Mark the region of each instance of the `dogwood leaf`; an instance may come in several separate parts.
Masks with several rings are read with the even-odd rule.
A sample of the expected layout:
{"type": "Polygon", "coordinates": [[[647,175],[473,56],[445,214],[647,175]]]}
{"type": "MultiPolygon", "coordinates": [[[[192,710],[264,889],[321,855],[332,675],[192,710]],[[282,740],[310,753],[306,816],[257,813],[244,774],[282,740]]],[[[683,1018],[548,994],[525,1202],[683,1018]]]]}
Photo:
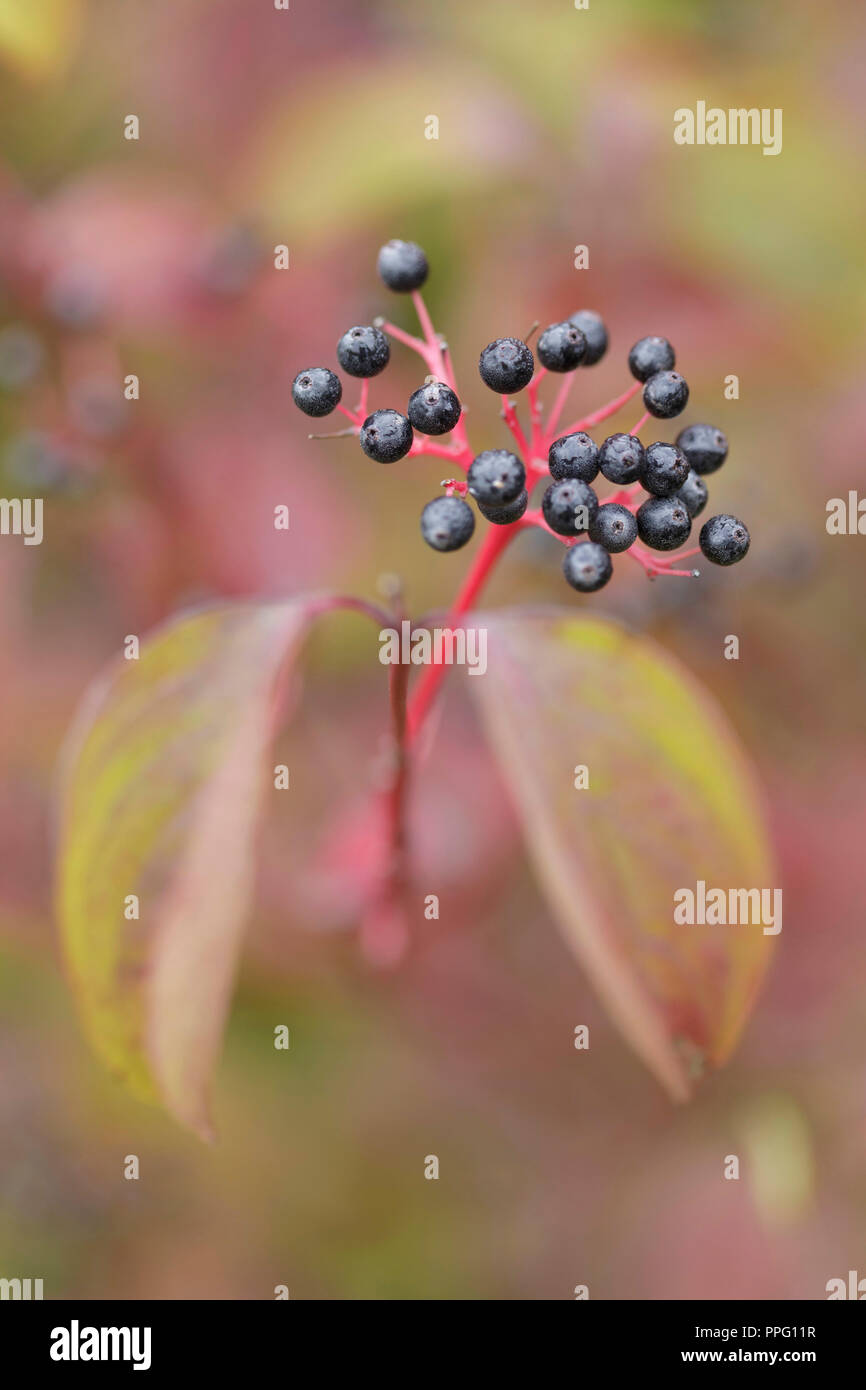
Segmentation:
{"type": "Polygon", "coordinates": [[[140,1096],[162,1102],[177,1119],[204,1137],[211,1133],[208,1098],[210,1075],[220,1045],[252,883],[254,841],[278,696],[311,616],[311,601],[223,605],[172,621],[142,643],[138,659],[120,659],[87,695],[67,745],[60,797],[58,907],[63,949],[84,1024],[95,1050],[140,1096]]]}
{"type": "Polygon", "coordinates": [[[674,1098],[686,1099],[703,1061],[720,1064],[731,1054],[755,999],[776,939],[760,925],[677,925],[674,920],[674,893],[683,887],[768,888],[774,881],[755,778],[733,732],[708,693],[658,646],[609,623],[550,612],[479,616],[488,633],[488,672],[468,682],[480,703],[492,746],[516,803],[542,890],[565,937],[624,1036],[674,1098]]]}

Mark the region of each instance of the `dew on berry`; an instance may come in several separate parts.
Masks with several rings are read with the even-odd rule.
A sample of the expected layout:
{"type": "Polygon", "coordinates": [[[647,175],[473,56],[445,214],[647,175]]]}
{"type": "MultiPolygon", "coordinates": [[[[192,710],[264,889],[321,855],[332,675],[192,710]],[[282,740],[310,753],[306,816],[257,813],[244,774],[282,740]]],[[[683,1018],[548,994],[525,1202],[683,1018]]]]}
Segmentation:
{"type": "Polygon", "coordinates": [[[551,445],[548,452],[548,465],[552,478],[557,481],[570,477],[578,478],[587,483],[593,482],[599,471],[599,450],[594,440],[586,433],[578,431],[556,439],[551,445]]]}
{"type": "Polygon", "coordinates": [[[568,478],[561,481],[552,483],[547,489],[542,499],[542,512],[548,525],[557,534],[570,537],[587,530],[599,507],[597,495],[589,485],[578,479],[568,478]]]}
{"type": "Polygon", "coordinates": [[[688,478],[689,466],[684,454],[674,445],[656,441],[647,447],[641,474],[641,481],[644,488],[653,495],[660,497],[670,496],[679,491],[688,478]]]}
{"type": "Polygon", "coordinates": [[[525,342],[512,336],[491,341],[482,351],[479,361],[479,371],[483,381],[493,390],[501,394],[511,394],[524,388],[531,380],[534,370],[534,360],[532,352],[525,342]]]}
{"type": "Polygon", "coordinates": [[[567,582],[579,592],[595,592],[605,586],[611,577],[613,568],[609,553],[604,547],[591,541],[573,544],[567,549],[563,560],[562,569],[567,582]]]}
{"type": "Polygon", "coordinates": [[[387,287],[396,292],[407,293],[419,289],[426,281],[429,269],[425,253],[416,243],[395,239],[385,244],[379,251],[377,265],[379,275],[387,287]]]}
{"type": "Polygon", "coordinates": [[[637,436],[622,433],[618,433],[607,438],[600,447],[598,457],[599,468],[603,476],[609,481],[621,486],[637,481],[643,469],[645,453],[641,442],[637,436]]]}
{"type": "Polygon", "coordinates": [[[390,356],[390,347],[387,337],[378,327],[371,325],[350,327],[337,343],[337,357],[340,364],[347,373],[356,378],[370,378],[379,374],[387,366],[390,356]]]}
{"type": "Polygon", "coordinates": [[[462,499],[455,496],[436,498],[426,504],[421,513],[420,523],[422,536],[426,543],[438,551],[447,552],[461,548],[470,540],[475,528],[475,518],[471,507],[462,499]]]}
{"type": "Polygon", "coordinates": [[[604,356],[608,346],[608,335],[606,327],[600,315],[591,310],[583,309],[569,316],[569,321],[578,327],[583,334],[586,342],[586,349],[581,365],[584,367],[594,365],[604,356]]]}
{"type": "Polygon", "coordinates": [[[453,429],[460,417],[461,405],[456,393],[447,384],[437,381],[431,381],[422,386],[411,395],[406,413],[414,429],[421,433],[432,436],[442,435],[453,429]]]}
{"type": "Polygon", "coordinates": [[[677,435],[676,444],[686,456],[692,469],[697,473],[703,475],[715,472],[725,461],[728,451],[728,442],[724,433],[717,427],[701,423],[696,423],[686,427],[677,435]]]}
{"type": "Polygon", "coordinates": [[[603,503],[589,524],[589,538],[611,553],[620,553],[627,550],[637,538],[638,530],[636,518],[627,508],[617,503],[603,503]]]}
{"type": "Polygon", "coordinates": [[[366,418],[359,434],[359,441],[364,452],[373,460],[382,463],[392,463],[403,457],[408,453],[413,441],[413,431],[409,419],[393,409],[383,409],[374,412],[366,418]]]}
{"type": "Polygon", "coordinates": [[[313,417],[322,417],[332,412],[340,402],[342,395],[342,386],[336,374],[324,367],[307,368],[297,374],[292,385],[292,395],[295,405],[306,414],[313,417]]]}
{"type": "Polygon", "coordinates": [[[707,559],[716,565],[727,566],[736,563],[746,555],[750,544],[750,535],[745,525],[736,518],[728,514],[721,514],[709,518],[702,528],[699,537],[699,544],[702,552],[707,559]]]}
{"type": "Polygon", "coordinates": [[[688,402],[689,388],[684,378],[676,371],[660,371],[649,377],[642,392],[645,409],[656,418],[671,418],[681,413],[688,402]]]}
{"type": "Polygon", "coordinates": [[[586,340],[581,330],[573,322],[565,321],[551,325],[543,331],[539,338],[537,348],[538,356],[542,366],[553,372],[564,373],[576,369],[586,354],[586,340]]]}
{"type": "Polygon", "coordinates": [[[666,498],[650,497],[637,511],[636,516],[639,538],[650,548],[663,551],[675,550],[689,537],[691,522],[686,506],[677,496],[666,498]]]}
{"type": "Polygon", "coordinates": [[[468,490],[475,499],[489,508],[504,506],[514,502],[525,487],[526,479],[525,467],[515,454],[503,449],[485,450],[475,457],[467,472],[468,490]]]}
{"type": "Polygon", "coordinates": [[[675,355],[673,347],[666,338],[655,336],[649,336],[641,339],[633,345],[629,353],[628,360],[629,369],[634,377],[641,382],[645,382],[656,373],[672,369],[675,364],[675,355]]]}
{"type": "Polygon", "coordinates": [[[477,503],[478,509],[482,516],[489,521],[498,525],[509,525],[520,519],[524,514],[528,506],[529,496],[528,492],[525,488],[514,501],[501,507],[489,507],[480,502],[477,503]]]}

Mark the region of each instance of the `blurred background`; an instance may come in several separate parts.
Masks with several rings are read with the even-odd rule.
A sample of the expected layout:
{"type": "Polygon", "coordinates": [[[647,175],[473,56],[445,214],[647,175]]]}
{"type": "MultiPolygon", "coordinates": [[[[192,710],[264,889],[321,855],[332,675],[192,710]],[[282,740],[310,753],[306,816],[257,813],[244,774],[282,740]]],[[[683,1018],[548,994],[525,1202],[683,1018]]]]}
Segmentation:
{"type": "MultiPolygon", "coordinates": [[[[269,1298],[284,1283],[293,1298],[569,1298],[579,1282],[596,1298],[823,1298],[826,1280],[866,1269],[866,1071],[864,893],[864,538],[826,535],[826,501],[863,485],[865,13],[857,3],[623,0],[578,11],[565,0],[413,3],[292,0],[289,12],[236,0],[0,1],[0,495],[45,497],[45,543],[0,542],[0,1275],[44,1277],[46,1297],[269,1298]],[[592,307],[608,320],[612,348],[599,366],[577,373],[568,419],[626,389],[628,346],[647,332],[670,336],[692,393],[685,421],[708,419],[729,433],[731,458],[712,484],[712,509],[742,514],[754,537],[748,562],[735,570],[652,584],[625,562],[593,607],[650,633],[716,691],[764,782],[785,897],[784,928],[769,981],[734,1060],[684,1109],[673,1109],[604,1016],[538,899],[507,804],[458,680],[447,694],[449,730],[415,788],[419,881],[442,896],[441,921],[419,923],[412,951],[396,973],[372,970],[357,947],[350,889],[315,855],[323,826],[363,791],[385,715],[382,673],[361,620],[332,617],[311,642],[302,708],[278,749],[300,793],[265,831],[258,899],[217,1087],[218,1145],[208,1149],[120,1091],[87,1052],[61,972],[51,908],[52,782],[62,735],[87,683],[131,634],[204,597],[291,593],[324,586],[372,596],[384,570],[401,574],[414,613],[446,606],[469,560],[422,547],[416,517],[443,475],[436,459],[380,470],[347,439],[313,443],[288,391],[299,368],[333,361],[337,336],[380,312],[413,331],[411,303],[388,294],[375,278],[376,249],[392,235],[420,241],[432,262],[426,301],[452,347],[476,449],[507,441],[474,362],[487,340],[592,307]],[[696,104],[784,108],[784,152],[674,145],[673,111],[696,104]],[[272,529],[275,503],[291,505],[290,537],[272,529]],[[742,1156],[741,1182],[721,1179],[727,1153],[742,1156]],[[141,400],[123,402],[123,377],[140,375],[141,400]],[[721,659],[725,634],[740,635],[740,661],[721,659]],[[590,1052],[573,1051],[576,1024],[590,1024],[590,1052]],[[273,1050],[277,1023],[291,1027],[291,1052],[273,1050]],[[123,1181],[124,1155],[139,1155],[141,1180],[123,1181]],[[440,1156],[440,1181],[423,1180],[426,1154],[440,1156]],[[291,269],[273,270],[277,243],[290,246],[291,269]],[[141,139],[122,138],[126,115],[139,115],[141,139]],[[574,246],[586,244],[591,268],[574,270],[574,246]],[[439,116],[439,140],[423,138],[427,116],[439,116]],[[730,373],[740,377],[739,400],[722,395],[730,373]]],[[[560,579],[556,541],[531,535],[513,546],[489,587],[489,603],[578,602],[560,579]]],[[[400,403],[423,379],[420,363],[397,346],[373,403],[400,403]]]]}

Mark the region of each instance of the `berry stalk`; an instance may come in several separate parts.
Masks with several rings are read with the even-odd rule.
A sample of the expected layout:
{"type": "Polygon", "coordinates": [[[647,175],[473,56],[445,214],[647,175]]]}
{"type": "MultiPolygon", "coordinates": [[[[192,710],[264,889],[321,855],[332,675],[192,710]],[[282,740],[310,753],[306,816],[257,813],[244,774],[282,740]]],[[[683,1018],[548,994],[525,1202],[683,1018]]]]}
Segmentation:
{"type": "Polygon", "coordinates": [[[568,434],[589,429],[602,422],[614,414],[632,399],[637,392],[641,389],[642,383],[638,381],[626,391],[597,410],[569,425],[562,433],[568,434]]]}
{"type": "MultiPolygon", "coordinates": [[[[459,625],[459,620],[469,611],[501,555],[517,532],[518,526],[500,527],[490,526],[447,616],[446,627],[459,625]]],[[[410,744],[416,739],[448,669],[445,665],[432,665],[427,667],[417,684],[408,706],[408,739],[410,744]]]]}

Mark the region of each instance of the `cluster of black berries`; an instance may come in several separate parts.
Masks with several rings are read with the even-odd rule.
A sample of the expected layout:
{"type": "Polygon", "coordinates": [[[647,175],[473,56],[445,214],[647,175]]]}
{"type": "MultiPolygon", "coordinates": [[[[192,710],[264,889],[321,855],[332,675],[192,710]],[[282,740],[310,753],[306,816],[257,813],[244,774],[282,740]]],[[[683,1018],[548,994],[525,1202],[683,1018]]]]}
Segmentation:
{"type": "MultiPolygon", "coordinates": [[[[611,555],[626,551],[637,539],[655,551],[674,551],[688,539],[693,519],[703,511],[709,494],[702,476],[716,471],[726,459],[729,444],[721,430],[698,423],[681,430],[674,443],[655,442],[645,448],[637,436],[618,432],[599,445],[585,432],[573,432],[556,439],[549,448],[548,465],[552,481],[542,497],[542,513],[549,528],[564,538],[587,537],[567,549],[562,566],[567,580],[577,591],[592,592],[606,585],[612,573],[611,555]],[[650,496],[635,510],[616,501],[600,502],[592,484],[599,474],[619,488],[638,482],[650,496]]],[[[409,398],[406,415],[394,409],[375,410],[361,424],[358,440],[367,456],[381,463],[393,463],[410,452],[415,432],[429,436],[445,435],[456,426],[463,408],[452,387],[430,376],[409,398]]],[[[530,498],[525,464],[508,449],[489,449],[475,456],[467,471],[467,490],[484,519],[497,525],[512,525],[524,515],[530,498]]],[[[674,347],[660,336],[639,339],[628,354],[630,373],[642,383],[645,412],[658,419],[670,419],[682,413],[690,397],[687,382],[675,369],[674,347]]],[[[552,324],[540,334],[536,351],[541,366],[552,373],[566,373],[599,362],[608,348],[608,334],[600,315],[583,309],[564,321],[552,324]]],[[[480,354],[479,371],[484,384],[506,398],[528,386],[535,371],[535,356],[525,340],[505,336],[488,344],[480,354]]],[[[445,552],[462,548],[474,534],[475,515],[465,498],[447,494],[428,502],[421,514],[421,535],[432,548],[445,552]]],[[[348,375],[365,379],[379,374],[389,362],[390,348],[386,335],[375,325],[350,327],[337,344],[337,360],[348,375]]],[[[412,242],[392,241],[380,250],[377,267],[386,286],[401,293],[417,290],[425,282],[429,269],[423,250],[412,242]]],[[[703,525],[698,542],[705,558],[719,565],[732,565],[747,553],[750,538],[746,526],[730,515],[717,515],[703,525]]],[[[309,416],[326,416],[339,405],[343,390],[338,376],[324,366],[300,371],[293,384],[293,400],[309,416]]]]}
{"type": "MultiPolygon", "coordinates": [[[[657,442],[644,448],[638,436],[621,433],[611,435],[599,446],[584,432],[571,433],[554,441],[547,456],[552,480],[542,499],[542,512],[550,529],[563,536],[586,534],[589,539],[568,549],[563,564],[566,579],[576,589],[590,593],[606,585],[612,573],[611,555],[627,551],[638,538],[649,549],[663,552],[676,550],[688,540],[694,518],[705,509],[709,493],[703,476],[722,466],[729,446],[723,432],[709,425],[695,424],[680,431],[674,444],[657,442]],[[599,474],[619,487],[639,483],[650,496],[634,510],[616,501],[600,502],[591,484],[599,474]]],[[[713,516],[703,525],[699,538],[700,549],[709,561],[728,566],[743,558],[750,544],[747,528],[733,516],[713,516]]]]}
{"type": "MultiPolygon", "coordinates": [[[[428,435],[442,435],[453,429],[462,411],[455,393],[444,383],[429,380],[410,396],[406,414],[390,408],[375,411],[364,420],[359,435],[360,446],[371,459],[384,464],[395,462],[409,453],[415,430],[428,435]]],[[[338,362],[346,374],[357,379],[372,378],[384,370],[390,359],[389,341],[381,328],[374,324],[353,326],[344,333],[337,344],[338,362]]],[[[424,252],[415,243],[393,240],[380,249],[377,269],[386,286],[395,291],[407,293],[420,288],[427,278],[428,264],[424,252]]],[[[335,373],[323,366],[301,371],[295,378],[292,390],[294,402],[305,413],[316,418],[328,415],[340,404],[343,386],[335,373]]]]}

